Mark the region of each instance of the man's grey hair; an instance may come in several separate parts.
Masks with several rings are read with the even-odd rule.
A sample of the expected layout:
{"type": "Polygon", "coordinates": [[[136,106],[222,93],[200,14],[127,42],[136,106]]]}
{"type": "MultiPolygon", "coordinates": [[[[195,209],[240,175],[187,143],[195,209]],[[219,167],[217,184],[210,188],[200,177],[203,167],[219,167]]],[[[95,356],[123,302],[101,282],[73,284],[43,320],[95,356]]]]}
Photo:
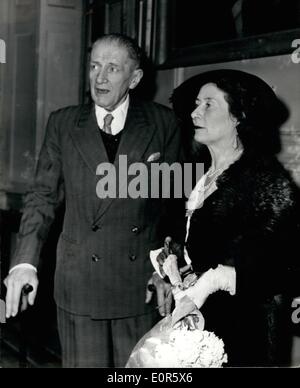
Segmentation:
{"type": "Polygon", "coordinates": [[[117,33],[112,33],[110,34],[103,35],[94,42],[92,49],[97,45],[104,42],[107,43],[113,43],[118,45],[126,49],[130,58],[135,62],[136,66],[138,69],[141,65],[142,54],[142,50],[139,46],[135,40],[125,35],[117,33]]]}

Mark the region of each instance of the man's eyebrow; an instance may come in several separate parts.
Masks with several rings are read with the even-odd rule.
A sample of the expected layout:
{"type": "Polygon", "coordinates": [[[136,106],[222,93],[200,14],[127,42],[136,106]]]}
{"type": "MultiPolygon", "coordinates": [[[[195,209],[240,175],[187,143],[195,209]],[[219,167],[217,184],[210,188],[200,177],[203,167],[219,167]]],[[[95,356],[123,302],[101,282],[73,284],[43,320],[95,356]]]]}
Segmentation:
{"type": "MultiPolygon", "coordinates": [[[[109,62],[108,65],[113,66],[120,67],[120,64],[119,64],[115,62],[109,62]]],[[[102,63],[96,60],[91,59],[90,62],[91,63],[102,65],[100,64],[102,63]]]]}
{"type": "Polygon", "coordinates": [[[213,98],[211,97],[204,97],[202,98],[198,98],[197,97],[196,102],[200,102],[204,100],[213,100],[213,98]]]}

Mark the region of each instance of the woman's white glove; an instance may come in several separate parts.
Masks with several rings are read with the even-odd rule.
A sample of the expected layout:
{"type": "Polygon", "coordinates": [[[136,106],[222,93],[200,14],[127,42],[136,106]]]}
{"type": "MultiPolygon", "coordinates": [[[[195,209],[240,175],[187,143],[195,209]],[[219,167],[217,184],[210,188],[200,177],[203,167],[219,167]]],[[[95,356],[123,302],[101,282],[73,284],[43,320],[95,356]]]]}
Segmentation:
{"type": "Polygon", "coordinates": [[[162,266],[164,273],[168,276],[170,281],[173,286],[175,286],[182,283],[182,279],[178,268],[177,257],[176,255],[172,254],[170,254],[165,260],[162,266]]]}
{"type": "Polygon", "coordinates": [[[199,309],[205,302],[208,296],[213,293],[219,290],[228,291],[231,295],[235,295],[236,291],[236,272],[234,267],[228,266],[218,265],[217,269],[211,269],[205,272],[197,281],[194,285],[185,290],[174,293],[175,300],[180,300],[183,296],[188,296],[199,309]]]}

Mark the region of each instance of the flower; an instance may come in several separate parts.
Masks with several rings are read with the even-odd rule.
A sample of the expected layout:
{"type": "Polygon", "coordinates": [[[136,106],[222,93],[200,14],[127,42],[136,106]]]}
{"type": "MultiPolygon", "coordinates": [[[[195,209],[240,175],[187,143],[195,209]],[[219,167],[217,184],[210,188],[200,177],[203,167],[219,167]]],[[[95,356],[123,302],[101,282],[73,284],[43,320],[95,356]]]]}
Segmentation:
{"type": "Polygon", "coordinates": [[[191,329],[186,320],[182,320],[180,324],[172,327],[172,316],[170,315],[161,320],[147,333],[142,337],[133,350],[125,367],[140,368],[219,368],[227,361],[227,355],[224,350],[224,342],[212,332],[206,331],[199,328],[191,329]]]}
{"type": "Polygon", "coordinates": [[[180,327],[173,329],[169,336],[168,343],[158,337],[154,338],[149,338],[146,342],[150,341],[155,346],[153,356],[155,358],[156,364],[162,367],[195,368],[220,368],[223,364],[227,362],[227,355],[224,350],[224,342],[212,332],[197,330],[190,330],[185,326],[181,325],[180,327]]]}

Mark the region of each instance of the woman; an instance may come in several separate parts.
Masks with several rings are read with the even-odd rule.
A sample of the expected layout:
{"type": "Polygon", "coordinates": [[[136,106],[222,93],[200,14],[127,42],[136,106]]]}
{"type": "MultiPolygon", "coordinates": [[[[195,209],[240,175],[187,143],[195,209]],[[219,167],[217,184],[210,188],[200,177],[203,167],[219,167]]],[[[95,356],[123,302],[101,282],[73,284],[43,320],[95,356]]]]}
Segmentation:
{"type": "Polygon", "coordinates": [[[275,154],[279,149],[278,128],[286,116],[286,112],[270,87],[258,77],[240,71],[228,70],[219,70],[202,74],[188,81],[176,90],[173,96],[174,110],[182,100],[187,101],[185,93],[190,93],[197,88],[198,93],[195,99],[196,106],[191,115],[194,128],[194,141],[201,146],[205,145],[209,151],[211,161],[209,169],[196,185],[187,202],[187,221],[186,250],[195,271],[202,275],[194,286],[176,294],[177,298],[186,295],[200,308],[206,322],[205,329],[214,332],[224,340],[230,366],[257,366],[278,365],[282,364],[283,346],[289,340],[285,336],[290,320],[284,295],[300,292],[293,288],[292,277],[296,278],[294,270],[297,258],[293,252],[294,236],[299,233],[299,206],[297,189],[289,175],[278,161],[275,154]]]}

